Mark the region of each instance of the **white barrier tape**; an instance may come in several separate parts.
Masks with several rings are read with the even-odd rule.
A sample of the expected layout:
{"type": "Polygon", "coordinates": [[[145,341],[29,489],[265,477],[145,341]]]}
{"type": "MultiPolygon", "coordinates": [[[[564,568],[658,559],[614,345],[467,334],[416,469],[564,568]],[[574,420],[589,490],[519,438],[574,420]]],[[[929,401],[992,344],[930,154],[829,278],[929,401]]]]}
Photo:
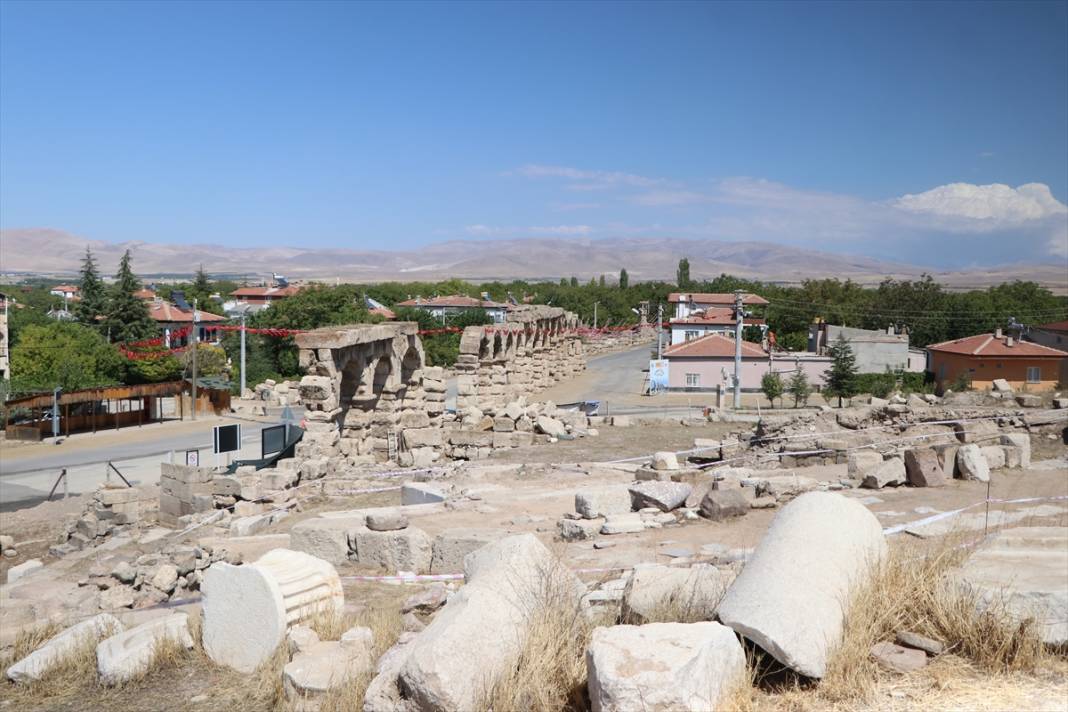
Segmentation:
{"type": "Polygon", "coordinates": [[[1018,504],[1045,501],[1057,501],[1068,500],[1068,495],[1022,498],[1008,500],[1004,499],[992,498],[982,500],[958,509],[944,512],[910,522],[889,527],[883,529],[884,535],[889,536],[900,533],[907,529],[932,523],[954,517],[966,511],[985,504],[1018,504]]]}

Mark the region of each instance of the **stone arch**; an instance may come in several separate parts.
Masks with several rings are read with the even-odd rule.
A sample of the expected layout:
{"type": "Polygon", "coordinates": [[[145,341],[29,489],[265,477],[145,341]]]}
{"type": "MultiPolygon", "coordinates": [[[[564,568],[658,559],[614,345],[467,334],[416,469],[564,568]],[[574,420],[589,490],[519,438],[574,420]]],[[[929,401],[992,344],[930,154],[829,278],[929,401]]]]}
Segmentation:
{"type": "Polygon", "coordinates": [[[389,384],[394,371],[392,361],[388,355],[379,357],[375,364],[373,372],[372,387],[372,391],[374,395],[379,396],[386,389],[389,384]]]}
{"type": "Polygon", "coordinates": [[[480,338],[478,355],[480,360],[484,360],[489,358],[492,356],[490,340],[484,332],[480,338]]]}
{"type": "Polygon", "coordinates": [[[495,331],[493,337],[492,355],[494,359],[500,359],[504,357],[504,342],[501,334],[499,331],[495,331]]]}
{"type": "Polygon", "coordinates": [[[401,360],[401,384],[405,386],[412,385],[414,381],[419,378],[418,373],[423,368],[423,356],[417,348],[413,345],[409,345],[401,360]]]}

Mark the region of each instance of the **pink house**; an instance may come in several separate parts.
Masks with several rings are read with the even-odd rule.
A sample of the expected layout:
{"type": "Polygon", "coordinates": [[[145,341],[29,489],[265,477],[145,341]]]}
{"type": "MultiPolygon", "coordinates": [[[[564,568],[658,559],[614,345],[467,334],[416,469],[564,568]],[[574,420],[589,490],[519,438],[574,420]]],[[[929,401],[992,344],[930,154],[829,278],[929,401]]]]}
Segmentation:
{"type": "MultiPolygon", "coordinates": [[[[663,358],[669,361],[668,387],[673,390],[715,391],[722,385],[725,390],[731,388],[734,369],[735,339],[714,333],[670,346],[663,353],[663,358]]],[[[778,371],[784,380],[800,368],[805,373],[814,390],[822,388],[824,373],[830,368],[831,358],[807,352],[767,352],[757,343],[742,341],[741,385],[743,391],[756,392],[760,390],[762,377],[770,371],[778,371]]]]}

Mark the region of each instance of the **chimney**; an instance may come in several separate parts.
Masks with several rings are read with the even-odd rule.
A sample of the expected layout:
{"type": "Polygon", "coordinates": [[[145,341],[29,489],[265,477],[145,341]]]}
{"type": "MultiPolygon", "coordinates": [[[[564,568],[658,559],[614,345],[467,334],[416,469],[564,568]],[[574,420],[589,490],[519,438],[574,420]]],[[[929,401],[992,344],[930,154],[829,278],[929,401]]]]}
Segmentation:
{"type": "Polygon", "coordinates": [[[1014,346],[1014,341],[1013,337],[1009,336],[1010,337],[1006,337],[1005,343],[1006,347],[1010,347],[1010,348],[1014,346]]]}
{"type": "Polygon", "coordinates": [[[1001,327],[997,327],[995,333],[995,338],[997,339],[1001,339],[1003,335],[1001,327]]]}

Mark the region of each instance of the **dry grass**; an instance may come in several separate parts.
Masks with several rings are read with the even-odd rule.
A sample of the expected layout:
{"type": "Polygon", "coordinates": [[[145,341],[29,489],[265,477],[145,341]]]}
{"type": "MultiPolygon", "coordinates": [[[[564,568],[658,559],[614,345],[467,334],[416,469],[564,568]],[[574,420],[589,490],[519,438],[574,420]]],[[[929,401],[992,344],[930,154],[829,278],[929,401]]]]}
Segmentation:
{"type": "MultiPolygon", "coordinates": [[[[527,634],[518,656],[499,679],[493,681],[482,695],[479,709],[499,711],[554,712],[588,709],[585,652],[591,635],[598,622],[588,617],[574,597],[572,574],[560,568],[541,573],[541,589],[529,597],[527,634]]],[[[611,624],[615,621],[605,619],[604,624],[611,624]]]]}
{"type": "MultiPolygon", "coordinates": [[[[20,708],[57,699],[65,699],[84,692],[99,693],[102,689],[98,682],[96,649],[99,642],[118,631],[107,630],[101,636],[89,631],[81,636],[69,654],[49,669],[43,677],[25,684],[12,686],[10,695],[5,694],[5,699],[10,699],[20,708]]],[[[37,649],[65,627],[54,622],[49,622],[23,631],[18,634],[14,648],[14,659],[18,660],[37,649]]]]}

